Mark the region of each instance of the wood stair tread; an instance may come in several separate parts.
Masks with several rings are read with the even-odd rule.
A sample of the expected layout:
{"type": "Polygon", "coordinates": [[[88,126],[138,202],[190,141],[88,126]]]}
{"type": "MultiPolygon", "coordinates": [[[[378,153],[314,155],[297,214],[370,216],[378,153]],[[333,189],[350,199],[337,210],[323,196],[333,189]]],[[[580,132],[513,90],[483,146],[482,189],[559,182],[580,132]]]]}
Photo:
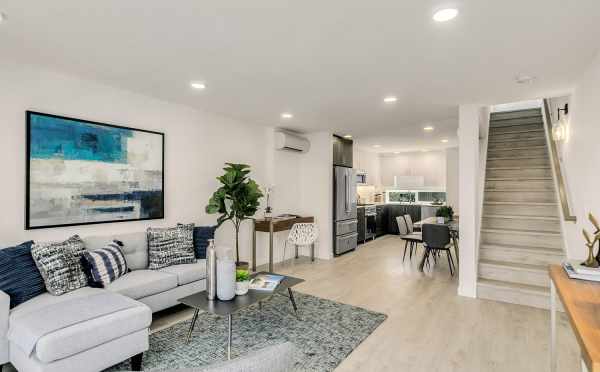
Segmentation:
{"type": "Polygon", "coordinates": [[[564,256],[564,253],[562,249],[551,248],[545,247],[532,246],[516,245],[509,245],[490,243],[483,243],[480,245],[480,249],[487,249],[510,250],[529,251],[537,253],[551,254],[554,255],[564,256]]]}
{"type": "Polygon", "coordinates": [[[505,151],[512,150],[531,149],[540,149],[544,148],[545,150],[546,146],[544,145],[540,145],[542,146],[535,146],[519,147],[493,148],[488,148],[488,153],[492,151],[505,151]]]}
{"type": "Polygon", "coordinates": [[[535,220],[557,221],[561,220],[557,217],[553,216],[530,216],[514,215],[492,214],[487,214],[483,213],[483,218],[495,218],[514,219],[535,220]]]}
{"type": "Polygon", "coordinates": [[[484,206],[485,204],[494,205],[513,205],[520,206],[518,205],[538,206],[556,206],[557,202],[518,202],[504,201],[484,201],[484,206]]]}
{"type": "Polygon", "coordinates": [[[554,193],[554,189],[503,189],[485,188],[484,192],[529,192],[544,193],[542,192],[549,193],[554,193]]]}
{"type": "Polygon", "coordinates": [[[523,235],[530,235],[553,236],[560,237],[562,233],[558,232],[554,232],[538,231],[533,230],[513,229],[481,229],[482,232],[499,233],[503,233],[523,235]]]}
{"type": "Polygon", "coordinates": [[[546,287],[537,286],[528,284],[521,284],[509,282],[494,280],[490,279],[478,278],[477,284],[487,286],[504,289],[510,289],[515,291],[524,292],[537,295],[548,296],[549,298],[549,289],[546,287]]]}
{"type": "Polygon", "coordinates": [[[509,167],[489,167],[486,169],[491,170],[519,170],[538,169],[550,169],[550,167],[548,166],[511,166],[509,167]]]}
{"type": "Polygon", "coordinates": [[[488,157],[487,161],[494,160],[518,160],[545,159],[549,159],[547,158],[549,157],[540,155],[541,156],[524,156],[504,157],[488,157]]]}
{"type": "MultiPolygon", "coordinates": [[[[495,132],[490,134],[490,136],[500,135],[509,134],[515,134],[530,133],[534,132],[539,133],[545,133],[545,132],[542,126],[540,129],[518,129],[513,131],[509,131],[495,132]]],[[[533,125],[531,124],[521,124],[524,125],[533,125]]],[[[515,125],[517,127],[521,125],[515,125]]]]}
{"type": "Polygon", "coordinates": [[[545,137],[540,136],[538,137],[516,138],[511,139],[491,140],[488,141],[488,144],[499,143],[517,142],[521,141],[525,141],[542,140],[542,139],[545,140],[545,137]]]}
{"type": "Polygon", "coordinates": [[[548,270],[547,265],[538,265],[519,263],[508,262],[492,260],[480,259],[478,263],[485,265],[498,267],[506,269],[526,271],[541,272],[545,272],[548,270]]]}
{"type": "Polygon", "coordinates": [[[492,178],[486,178],[486,181],[513,181],[511,182],[518,181],[550,181],[554,180],[550,177],[529,177],[515,176],[517,177],[512,177],[492,178]]]}

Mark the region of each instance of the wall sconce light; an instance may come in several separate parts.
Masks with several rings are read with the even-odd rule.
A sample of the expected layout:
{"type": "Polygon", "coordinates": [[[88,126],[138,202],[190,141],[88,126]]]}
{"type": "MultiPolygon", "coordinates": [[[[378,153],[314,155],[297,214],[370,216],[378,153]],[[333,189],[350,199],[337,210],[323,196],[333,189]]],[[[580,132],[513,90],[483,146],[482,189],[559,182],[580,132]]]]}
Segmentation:
{"type": "Polygon", "coordinates": [[[566,115],[568,115],[569,109],[568,103],[562,108],[558,108],[557,116],[558,120],[553,126],[552,131],[553,140],[557,142],[564,141],[566,138],[566,132],[567,128],[566,115]],[[561,119],[561,111],[564,112],[561,119]]]}

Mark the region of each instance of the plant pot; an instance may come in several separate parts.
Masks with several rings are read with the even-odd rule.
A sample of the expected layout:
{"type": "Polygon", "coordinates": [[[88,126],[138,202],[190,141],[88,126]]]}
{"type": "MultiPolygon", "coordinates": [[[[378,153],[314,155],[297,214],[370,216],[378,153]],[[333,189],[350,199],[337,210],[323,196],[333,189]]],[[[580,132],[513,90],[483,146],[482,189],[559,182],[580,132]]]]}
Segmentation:
{"type": "Polygon", "coordinates": [[[248,293],[250,281],[248,280],[246,281],[237,281],[236,284],[235,294],[238,295],[244,295],[248,293]]]}
{"type": "Polygon", "coordinates": [[[238,261],[240,262],[236,263],[236,269],[239,270],[249,270],[249,263],[244,261],[238,261]]]}
{"type": "Polygon", "coordinates": [[[436,217],[436,223],[439,224],[444,224],[445,222],[445,218],[443,217],[436,217]]]}

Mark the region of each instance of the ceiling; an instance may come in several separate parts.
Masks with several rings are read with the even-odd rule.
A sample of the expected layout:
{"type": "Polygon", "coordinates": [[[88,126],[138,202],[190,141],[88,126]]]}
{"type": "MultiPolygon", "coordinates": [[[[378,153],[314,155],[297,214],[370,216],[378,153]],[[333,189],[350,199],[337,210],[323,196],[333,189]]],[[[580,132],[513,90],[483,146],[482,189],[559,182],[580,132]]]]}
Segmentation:
{"type": "Polygon", "coordinates": [[[45,66],[145,94],[229,116],[251,124],[281,126],[301,131],[328,130],[341,134],[352,134],[362,146],[383,145],[375,151],[409,150],[426,147],[452,146],[455,142],[459,103],[496,103],[563,93],[570,90],[579,73],[597,51],[600,32],[600,2],[596,0],[461,0],[450,3],[461,11],[456,19],[446,23],[436,23],[431,19],[434,10],[447,5],[445,1],[409,0],[356,1],[352,0],[262,0],[258,1],[198,0],[126,0],[83,1],[79,0],[0,0],[0,10],[8,16],[0,28],[0,43],[3,58],[45,66]],[[534,75],[534,84],[515,84],[516,74],[534,75]],[[208,87],[203,91],[194,91],[188,86],[191,80],[202,80],[208,87]],[[425,123],[434,123],[435,133],[425,135],[421,130],[425,123]],[[388,106],[381,101],[387,95],[396,95],[399,101],[388,106]],[[279,115],[286,110],[293,113],[294,119],[284,121],[279,115]],[[451,139],[447,145],[439,143],[442,136],[451,139]]]}

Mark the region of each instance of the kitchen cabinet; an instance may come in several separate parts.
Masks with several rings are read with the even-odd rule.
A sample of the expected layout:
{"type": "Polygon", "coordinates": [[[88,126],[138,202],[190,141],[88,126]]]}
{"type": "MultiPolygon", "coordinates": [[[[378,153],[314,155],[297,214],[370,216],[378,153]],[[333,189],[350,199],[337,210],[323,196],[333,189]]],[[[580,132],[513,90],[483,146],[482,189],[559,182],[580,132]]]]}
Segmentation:
{"type": "Polygon", "coordinates": [[[343,138],[339,136],[333,135],[333,166],[340,166],[352,168],[353,166],[353,140],[343,138]]]}
{"type": "Polygon", "coordinates": [[[386,206],[384,205],[377,205],[376,208],[376,236],[378,237],[384,235],[388,232],[388,223],[386,210],[386,206]]]}
{"type": "Polygon", "coordinates": [[[413,222],[421,221],[421,205],[397,204],[386,204],[385,206],[387,218],[387,233],[394,234],[399,234],[399,231],[396,219],[396,217],[406,215],[404,214],[409,214],[413,222]]]}
{"type": "Polygon", "coordinates": [[[358,242],[361,243],[365,241],[366,227],[365,208],[359,206],[357,209],[357,216],[358,224],[357,228],[358,236],[358,242]]]}

